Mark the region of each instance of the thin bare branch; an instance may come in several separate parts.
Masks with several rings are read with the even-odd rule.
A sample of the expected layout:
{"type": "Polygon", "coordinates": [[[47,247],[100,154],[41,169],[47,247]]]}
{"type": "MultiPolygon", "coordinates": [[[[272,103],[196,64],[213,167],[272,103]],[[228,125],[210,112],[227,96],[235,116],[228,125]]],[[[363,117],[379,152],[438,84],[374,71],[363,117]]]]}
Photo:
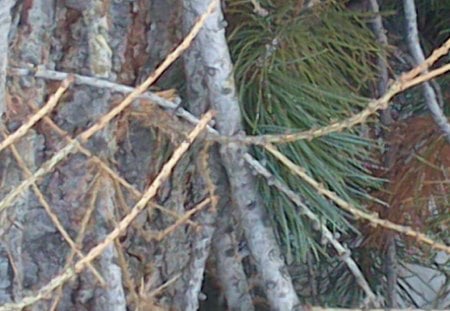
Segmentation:
{"type": "MultiPolygon", "coordinates": [[[[417,65],[422,63],[426,60],[419,40],[416,10],[414,0],[404,0],[403,3],[404,10],[407,27],[407,38],[410,52],[416,64],[417,65]]],[[[423,87],[423,91],[426,104],[430,112],[432,117],[440,129],[444,134],[448,142],[450,143],[450,125],[441,108],[438,103],[438,97],[435,91],[428,82],[424,82],[423,87]]],[[[423,73],[426,73],[428,70],[424,68],[423,73]]]]}
{"type": "MultiPolygon", "coordinates": [[[[82,249],[83,241],[85,237],[87,232],[88,224],[91,219],[96,206],[95,202],[96,202],[99,191],[100,184],[99,179],[100,175],[96,174],[88,187],[90,194],[90,198],[88,201],[86,212],[85,212],[81,221],[75,242],[78,249],[82,249]]],[[[52,302],[51,311],[57,310],[58,304],[60,303],[63,293],[62,291],[64,284],[60,284],[55,290],[54,296],[56,296],[52,302]]],[[[65,269],[72,267],[74,257],[76,253],[72,250],[68,255],[66,259],[65,265],[65,269]]]]}
{"type": "Polygon", "coordinates": [[[449,71],[450,71],[450,64],[447,64],[440,67],[409,80],[408,80],[403,83],[403,89],[401,90],[405,90],[424,82],[434,78],[443,74],[449,71]]]}
{"type": "MultiPolygon", "coordinates": [[[[389,75],[388,74],[388,67],[386,54],[386,50],[388,46],[388,41],[382,19],[379,9],[378,0],[369,0],[369,8],[375,15],[372,21],[372,27],[377,39],[377,42],[381,45],[381,50],[377,58],[378,79],[376,96],[374,97],[379,97],[385,94],[388,84],[389,75]]],[[[386,109],[381,111],[381,120],[384,125],[388,125],[393,121],[389,107],[386,109]]]]}
{"type": "Polygon", "coordinates": [[[314,212],[311,211],[299,195],[292,190],[281,180],[277,178],[264,167],[263,165],[247,154],[244,157],[246,161],[256,172],[264,177],[268,182],[268,184],[272,185],[282,192],[294,203],[301,208],[301,214],[310,219],[314,225],[312,227],[320,231],[322,236],[331,244],[336,251],[339,257],[347,266],[354,276],[357,282],[366,294],[368,301],[374,306],[379,306],[379,304],[374,293],[371,289],[367,281],[356,263],[351,256],[350,250],[344,246],[335,238],[333,234],[314,212]]]}
{"type": "Polygon", "coordinates": [[[129,293],[127,300],[132,303],[139,304],[139,298],[138,294],[136,290],[136,285],[133,278],[132,279],[131,270],[125,256],[124,250],[118,238],[113,242],[117,252],[118,265],[120,266],[122,272],[124,285],[129,293]]]}
{"type": "Polygon", "coordinates": [[[409,71],[403,74],[402,73],[401,80],[404,81],[408,81],[422,74],[428,69],[439,59],[443,56],[447,55],[450,49],[450,38],[445,42],[438,48],[434,49],[430,56],[421,63],[409,71]]]}
{"type": "MultiPolygon", "coordinates": [[[[71,74],[64,72],[47,69],[42,65],[35,68],[8,68],[8,74],[14,76],[26,76],[30,75],[42,79],[60,81],[67,79],[69,75],[73,75],[75,85],[86,85],[98,88],[104,88],[109,89],[115,92],[126,94],[133,92],[136,89],[133,87],[106,80],[102,78],[86,76],[78,74],[71,74]]],[[[179,103],[179,98],[174,102],[168,100],[151,91],[147,91],[136,97],[139,99],[147,99],[161,107],[174,110],[179,103]]]]}
{"type": "Polygon", "coordinates": [[[32,176],[29,177],[23,181],[4,197],[0,202],[0,212],[4,211],[7,208],[11,205],[17,196],[18,196],[30,186],[35,183],[38,179],[42,177],[55,168],[57,164],[63,160],[71,153],[76,150],[79,144],[75,139],[72,143],[66,146],[58,152],[50,159],[43,164],[38,170],[34,172],[32,176]]]}
{"type": "MultiPolygon", "coordinates": [[[[354,115],[347,119],[330,124],[324,127],[294,133],[274,135],[246,136],[222,136],[214,129],[208,126],[209,139],[223,143],[238,142],[245,144],[263,145],[269,143],[285,143],[300,140],[311,140],[334,132],[338,132],[365,122],[370,116],[380,110],[386,109],[389,105],[390,100],[398,93],[450,71],[450,64],[444,65],[429,72],[419,75],[422,70],[432,65],[441,57],[447,54],[450,49],[450,38],[440,47],[434,50],[432,54],[420,65],[401,75],[399,79],[392,83],[390,87],[382,97],[370,101],[365,109],[359,113],[354,115]]],[[[154,93],[146,92],[136,98],[147,99],[163,108],[174,110],[176,115],[184,119],[194,125],[198,123],[198,118],[193,115],[183,108],[177,108],[178,104],[163,98],[154,93]]],[[[78,75],[74,75],[76,84],[83,84],[115,90],[122,93],[131,93],[135,88],[100,79],[78,75]]],[[[66,73],[49,70],[38,67],[36,72],[36,76],[47,79],[56,80],[63,80],[69,75],[66,73]]],[[[34,72],[30,69],[16,68],[10,68],[9,73],[15,75],[28,75],[34,72]]]]}
{"type": "Polygon", "coordinates": [[[450,48],[450,38],[442,46],[434,50],[432,54],[421,64],[409,71],[405,73],[397,80],[390,85],[385,94],[378,99],[373,100],[368,103],[366,108],[360,112],[342,121],[338,121],[318,129],[312,129],[305,131],[287,134],[234,137],[228,138],[220,137],[219,141],[227,142],[234,141],[238,141],[242,143],[249,144],[264,145],[270,143],[285,143],[300,140],[310,140],[335,132],[339,132],[365,122],[370,116],[380,110],[383,110],[387,108],[391,99],[399,93],[414,86],[443,74],[450,70],[450,64],[444,65],[427,73],[420,74],[422,71],[432,65],[441,57],[449,52],[450,48]]]}
{"type": "Polygon", "coordinates": [[[157,295],[163,291],[167,288],[177,280],[181,277],[181,274],[177,274],[163,284],[154,290],[149,293],[148,294],[149,297],[152,297],[157,295]]]}
{"type": "MultiPolygon", "coordinates": [[[[431,78],[442,74],[450,70],[450,63],[439,68],[433,70],[425,74],[412,79],[408,81],[402,79],[402,87],[399,87],[400,90],[406,89],[416,85],[431,78]]],[[[119,176],[100,160],[95,160],[95,156],[89,153],[89,151],[81,146],[78,147],[83,153],[88,152],[86,155],[93,156],[95,161],[104,169],[116,179],[124,186],[131,191],[136,195],[139,193],[132,185],[130,185],[119,176]]],[[[214,134],[216,138],[218,134],[213,128],[208,127],[209,132],[214,134]]],[[[190,114],[190,119],[193,119],[196,123],[198,119],[194,116],[190,114]]],[[[436,60],[436,55],[441,55],[441,53],[433,53],[432,55],[436,60]]],[[[244,156],[253,158],[248,153],[244,156]]],[[[0,210],[3,205],[3,200],[0,204],[0,210]]],[[[437,50],[441,50],[446,46],[444,46],[437,50]]],[[[167,101],[165,99],[161,98],[163,101],[167,101]]],[[[309,138],[308,136],[304,138],[309,138]]],[[[234,139],[235,137],[230,138],[234,139]]],[[[157,97],[157,95],[153,95],[157,97]]]]}
{"type": "MultiPolygon", "coordinates": [[[[379,9],[378,0],[370,0],[369,2],[371,11],[376,14],[372,24],[373,31],[376,35],[378,43],[383,47],[380,55],[378,55],[377,66],[379,74],[377,86],[377,97],[385,93],[388,85],[388,67],[386,53],[386,49],[388,45],[388,41],[379,9]]],[[[386,294],[387,298],[386,305],[388,308],[392,308],[396,306],[396,295],[398,275],[396,267],[397,267],[396,241],[394,232],[390,232],[388,243],[388,250],[385,255],[385,264],[384,266],[387,283],[386,288],[386,294]]],[[[380,118],[383,126],[388,127],[393,121],[391,113],[391,106],[386,109],[381,111],[380,118]]],[[[384,167],[392,167],[392,155],[395,151],[390,148],[384,153],[383,157],[384,167]]],[[[382,131],[382,135],[384,136],[384,131],[382,131]]]]}

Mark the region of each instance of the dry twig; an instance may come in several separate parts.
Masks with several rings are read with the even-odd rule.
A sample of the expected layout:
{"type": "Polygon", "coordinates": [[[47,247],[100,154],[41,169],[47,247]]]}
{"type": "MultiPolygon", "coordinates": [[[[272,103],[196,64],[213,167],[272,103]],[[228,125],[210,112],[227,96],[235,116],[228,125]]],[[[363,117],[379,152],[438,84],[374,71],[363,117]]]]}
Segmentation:
{"type": "Polygon", "coordinates": [[[351,256],[350,250],[344,246],[335,238],[326,225],[322,222],[318,216],[311,211],[298,194],[293,191],[282,181],[278,179],[257,161],[248,155],[243,156],[247,162],[257,173],[261,175],[272,185],[282,192],[294,203],[301,208],[301,214],[310,219],[313,223],[312,227],[318,230],[321,234],[335,249],[339,257],[347,266],[354,276],[357,282],[364,291],[368,299],[368,301],[373,303],[373,305],[378,305],[376,297],[358,266],[351,256]]]}
{"type": "Polygon", "coordinates": [[[374,213],[371,214],[358,209],[338,196],[337,194],[329,190],[322,184],[321,184],[309,176],[304,169],[295,164],[284,155],[276,149],[276,147],[270,144],[264,146],[268,151],[289,168],[293,172],[304,180],[318,192],[334,202],[343,209],[351,213],[356,219],[360,218],[368,221],[373,225],[377,226],[378,225],[415,238],[419,241],[429,245],[434,249],[443,251],[450,254],[450,246],[434,241],[434,240],[422,233],[414,230],[409,227],[396,224],[384,219],[379,218],[378,214],[374,213]]]}
{"type": "Polygon", "coordinates": [[[365,122],[370,116],[380,110],[386,109],[391,99],[399,93],[416,85],[424,82],[450,71],[450,64],[444,65],[427,73],[420,73],[435,63],[441,57],[449,52],[450,48],[450,38],[442,46],[434,50],[430,56],[421,64],[409,71],[405,73],[397,80],[390,85],[385,94],[378,99],[370,101],[365,109],[358,113],[344,120],[336,122],[320,128],[295,133],[253,136],[233,137],[229,138],[221,137],[218,139],[225,142],[234,141],[238,141],[242,143],[249,144],[264,145],[270,143],[283,143],[292,142],[298,140],[310,140],[335,132],[339,132],[343,130],[365,122]]]}
{"type": "Polygon", "coordinates": [[[187,222],[192,216],[206,207],[217,199],[215,196],[214,196],[204,200],[198,204],[193,208],[189,210],[185,213],[173,224],[161,231],[155,236],[153,237],[156,241],[160,241],[162,240],[171,233],[175,230],[181,225],[187,222]]]}

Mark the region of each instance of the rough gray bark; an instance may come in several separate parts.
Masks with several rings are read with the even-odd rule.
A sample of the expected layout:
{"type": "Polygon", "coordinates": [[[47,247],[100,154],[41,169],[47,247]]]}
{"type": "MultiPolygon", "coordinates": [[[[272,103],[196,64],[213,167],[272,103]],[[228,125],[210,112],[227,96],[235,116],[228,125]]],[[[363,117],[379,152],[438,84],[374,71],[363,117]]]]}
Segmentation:
{"type": "MultiPolygon", "coordinates": [[[[71,26],[80,28],[78,34],[85,43],[72,47],[72,54],[66,55],[61,51],[69,45],[73,45],[71,38],[61,24],[69,13],[65,7],[55,6],[54,1],[33,1],[27,6],[15,6],[16,13],[21,16],[20,24],[16,26],[16,37],[12,38],[16,43],[10,57],[11,63],[25,65],[29,63],[36,65],[44,63],[50,68],[54,68],[56,62],[62,69],[71,71],[91,65],[87,72],[95,75],[99,73],[106,77],[110,72],[110,54],[104,54],[92,44],[99,33],[107,31],[106,25],[100,23],[105,13],[99,14],[100,3],[95,1],[90,2],[85,16],[77,18],[71,26]],[[93,64],[104,64],[101,69],[95,68],[93,64]],[[84,23],[92,25],[92,28],[84,27],[84,23]]],[[[4,235],[3,241],[13,252],[12,260],[21,263],[15,267],[18,272],[17,287],[10,300],[16,300],[42,285],[53,275],[60,270],[68,253],[68,247],[58,238],[59,234],[46,213],[33,197],[27,196],[25,209],[17,209],[17,200],[14,206],[8,209],[8,213],[22,213],[17,221],[22,223],[21,232],[4,235]],[[10,246],[12,235],[21,237],[20,242],[10,246]]],[[[93,175],[88,169],[83,157],[73,156],[60,166],[58,170],[46,178],[40,187],[65,229],[70,232],[79,232],[77,221],[85,208],[81,203],[89,190],[88,185],[93,175]]],[[[61,309],[76,308],[81,310],[92,307],[108,310],[125,310],[125,298],[122,285],[120,268],[114,263],[116,255],[114,249],[109,249],[98,261],[98,270],[109,287],[103,289],[98,287],[96,279],[88,272],[80,276],[78,281],[65,288],[58,300],[61,309]],[[77,294],[68,294],[77,287],[77,294]]],[[[71,103],[58,111],[56,118],[62,127],[71,132],[86,125],[89,121],[107,111],[109,107],[110,93],[87,88],[73,89],[71,103]]],[[[26,77],[12,79],[8,91],[18,102],[17,106],[24,113],[15,119],[8,117],[8,126],[11,130],[15,121],[19,125],[30,111],[27,102],[41,104],[48,90],[45,81],[26,77]]],[[[39,135],[39,140],[25,145],[28,151],[20,150],[20,154],[29,155],[25,160],[32,171],[36,169],[49,152],[62,146],[56,137],[46,136],[43,130],[39,135]]],[[[105,216],[111,213],[114,207],[109,197],[114,194],[99,195],[93,219],[99,224],[86,237],[88,246],[102,239],[109,229],[105,216]]],[[[109,130],[105,130],[95,138],[98,145],[112,147],[108,152],[114,152],[114,140],[109,130]]],[[[58,304],[51,300],[47,302],[42,301],[32,307],[36,310],[49,309],[51,304],[58,304]]],[[[8,109],[7,116],[12,112],[8,109]]],[[[11,184],[11,178],[6,181],[11,184]]]]}
{"type": "Polygon", "coordinates": [[[255,309],[250,295],[249,294],[249,285],[243,268],[241,255],[239,253],[237,242],[237,237],[234,230],[231,226],[229,211],[225,209],[220,219],[213,242],[214,253],[216,257],[217,277],[223,284],[223,289],[227,302],[228,309],[234,311],[242,310],[243,311],[251,311],[255,309]]]}
{"type": "MultiPolygon", "coordinates": [[[[283,260],[268,218],[264,210],[263,202],[257,193],[255,179],[246,165],[243,157],[246,152],[239,146],[231,144],[221,149],[221,156],[230,182],[233,199],[238,208],[240,222],[244,230],[246,239],[262,276],[265,291],[273,310],[297,310],[302,309],[283,260]]],[[[211,106],[217,111],[216,126],[221,134],[228,135],[236,135],[242,130],[240,110],[237,99],[232,71],[232,66],[225,37],[224,27],[227,25],[219,8],[208,19],[204,27],[197,38],[197,44],[193,48],[191,56],[197,58],[197,61],[191,61],[186,64],[191,65],[195,63],[204,67],[206,85],[208,89],[208,98],[203,99],[209,101],[211,106]]],[[[204,1],[184,1],[185,17],[192,24],[194,18],[201,12],[205,11],[208,3],[204,1]]]]}
{"type": "Polygon", "coordinates": [[[10,31],[11,21],[11,16],[10,11],[15,1],[13,0],[5,0],[0,7],[0,115],[3,115],[5,108],[5,102],[6,72],[8,60],[8,35],[10,31]]]}
{"type": "MultiPolygon", "coordinates": [[[[55,272],[56,267],[48,263],[43,263],[46,256],[42,250],[50,243],[55,242],[55,228],[51,226],[48,218],[31,191],[26,191],[7,212],[2,213],[1,220],[3,232],[0,243],[5,251],[1,260],[9,265],[10,273],[4,281],[9,283],[2,296],[3,301],[12,301],[20,299],[35,286],[40,284],[38,273],[55,272]],[[34,225],[29,224],[32,220],[37,220],[34,225]]],[[[22,38],[8,38],[8,32],[2,34],[6,35],[6,45],[14,39],[17,44],[4,55],[8,57],[7,63],[12,64],[22,64],[26,62],[37,64],[47,55],[50,48],[48,41],[44,39],[45,33],[43,29],[51,24],[53,10],[43,8],[51,3],[45,2],[29,6],[27,15],[22,17],[21,21],[28,30],[18,28],[18,20],[15,19],[9,30],[22,38]],[[31,23],[37,27],[29,27],[31,23]]],[[[34,101],[38,106],[44,102],[45,87],[42,82],[27,78],[10,80],[5,90],[7,94],[4,98],[4,115],[9,121],[6,125],[11,132],[22,122],[29,111],[24,103],[28,101],[34,101]]],[[[16,146],[28,168],[34,171],[43,157],[43,137],[32,129],[16,146]]],[[[3,196],[25,177],[9,152],[3,152],[4,162],[2,178],[2,192],[3,196]]],[[[61,247],[54,247],[53,252],[61,252],[61,247]]],[[[15,6],[17,11],[21,6],[15,6]]],[[[11,14],[8,9],[7,14],[11,14]]]]}
{"type": "MultiPolygon", "coordinates": [[[[180,5],[177,0],[134,1],[132,5],[128,2],[91,0],[77,1],[32,0],[3,2],[0,11],[0,31],[4,39],[0,43],[0,79],[1,111],[5,111],[5,126],[12,132],[34,111],[28,104],[40,106],[57,85],[46,77],[33,77],[21,69],[23,76],[10,76],[6,85],[6,63],[11,67],[29,68],[30,64],[64,72],[77,73],[133,85],[150,73],[179,41],[179,34],[174,30],[180,5]]],[[[189,286],[189,267],[191,255],[196,248],[193,237],[200,233],[183,224],[163,241],[152,239],[154,233],[174,224],[174,216],[149,211],[141,214],[125,236],[113,246],[108,247],[93,265],[105,283],[103,287],[89,269],[67,284],[48,299],[32,305],[31,310],[124,310],[128,308],[157,308],[158,304],[167,307],[184,304],[179,295],[189,286]],[[178,275],[182,277],[153,296],[152,292],[178,275]]],[[[77,259],[32,191],[28,189],[1,215],[0,260],[0,303],[19,301],[22,297],[31,295],[73,261],[77,259]]],[[[124,204],[132,205],[139,198],[119,187],[85,155],[72,154],[37,184],[56,216],[72,239],[80,243],[80,250],[85,253],[105,237],[127,210],[124,204]]],[[[139,189],[143,189],[159,170],[174,144],[154,122],[147,123],[127,115],[120,123],[112,122],[89,141],[85,146],[139,189]]],[[[76,85],[69,90],[51,117],[67,136],[73,136],[92,124],[112,107],[121,97],[120,90],[99,88],[87,85],[76,85]]],[[[195,205],[206,192],[191,185],[190,176],[196,174],[188,157],[178,164],[170,180],[159,193],[158,200],[166,208],[179,215],[195,205]],[[191,191],[196,191],[199,197],[193,199],[191,191]]],[[[16,146],[30,170],[35,171],[39,166],[67,143],[60,129],[53,131],[55,124],[46,123],[35,126],[16,146]]],[[[2,181],[1,195],[2,199],[26,177],[9,152],[2,151],[0,165],[2,181]]]]}
{"type": "MultiPolygon", "coordinates": [[[[6,85],[6,71],[8,60],[8,36],[11,25],[11,19],[10,10],[14,3],[13,0],[4,1],[3,6],[0,6],[0,115],[2,115],[6,109],[6,99],[5,95],[6,85]]],[[[11,276],[13,271],[8,258],[8,249],[4,243],[0,243],[0,301],[11,301],[11,291],[13,284],[11,276]]],[[[6,163],[4,157],[1,157],[1,162],[6,163]]],[[[5,168],[3,163],[2,168],[5,168]]],[[[0,218],[1,223],[3,223],[0,218]]]]}
{"type": "MultiPolygon", "coordinates": [[[[233,310],[246,310],[250,311],[254,308],[250,295],[246,277],[240,258],[236,255],[237,243],[236,239],[233,239],[234,233],[231,224],[232,218],[229,211],[234,210],[229,200],[229,193],[230,189],[228,183],[225,183],[226,176],[220,163],[218,151],[214,145],[209,153],[214,153],[209,157],[210,167],[209,173],[215,176],[211,176],[216,186],[216,193],[219,197],[219,202],[217,207],[219,215],[216,224],[216,231],[212,242],[214,254],[216,261],[217,278],[220,282],[224,293],[228,309],[233,310]]],[[[183,59],[184,63],[185,74],[188,78],[187,91],[187,96],[188,100],[186,104],[189,111],[198,117],[208,109],[208,93],[205,87],[205,66],[203,66],[202,59],[195,56],[199,49],[198,42],[194,41],[189,50],[185,54],[183,59]]],[[[196,16],[186,10],[184,13],[183,25],[185,30],[189,29],[196,16]]]]}

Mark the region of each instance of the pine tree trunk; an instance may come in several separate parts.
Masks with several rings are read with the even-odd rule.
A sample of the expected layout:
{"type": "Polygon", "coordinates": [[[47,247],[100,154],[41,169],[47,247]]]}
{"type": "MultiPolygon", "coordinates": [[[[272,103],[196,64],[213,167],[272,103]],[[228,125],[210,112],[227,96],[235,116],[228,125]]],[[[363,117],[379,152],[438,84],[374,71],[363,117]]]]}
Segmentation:
{"type": "MultiPolygon", "coordinates": [[[[107,235],[139,198],[136,193],[144,190],[156,175],[179,140],[164,134],[149,117],[148,122],[132,117],[127,111],[92,137],[82,153],[79,149],[60,161],[56,167],[21,194],[0,213],[0,305],[16,302],[35,293],[66,268],[71,266],[107,235]],[[97,165],[99,158],[136,188],[132,191],[127,190],[97,165]],[[57,219],[72,240],[79,245],[77,254],[65,240],[54,219],[57,219]],[[53,214],[53,220],[45,208],[41,193],[53,214]]],[[[46,69],[97,77],[133,86],[145,79],[179,41],[178,26],[182,7],[177,0],[125,1],[80,0],[5,0],[0,8],[0,110],[3,114],[2,127],[13,133],[39,108],[58,87],[60,82],[28,75],[8,74],[9,69],[42,67],[46,69]]],[[[177,220],[166,211],[147,208],[122,237],[108,247],[87,269],[47,297],[32,305],[29,310],[122,310],[138,307],[142,310],[157,310],[157,306],[184,306],[189,298],[185,294],[192,284],[192,267],[196,267],[194,254],[202,256],[201,275],[203,271],[213,230],[208,222],[214,222],[213,214],[203,214],[196,220],[207,225],[194,227],[184,223],[162,240],[154,239],[157,232],[166,228],[177,220]],[[153,295],[149,295],[167,282],[171,285],[153,295]]],[[[68,143],[68,137],[74,137],[92,125],[124,97],[114,90],[74,83],[65,94],[54,111],[31,129],[15,144],[18,154],[9,149],[2,150],[0,165],[2,182],[1,195],[3,200],[28,176],[26,166],[32,173],[68,143]]],[[[171,213],[180,215],[206,198],[207,191],[199,188],[197,169],[188,155],[177,166],[171,177],[159,191],[156,201],[171,213]]],[[[176,72],[180,65],[176,65],[158,81],[162,85],[176,72]]],[[[202,281],[201,277],[197,282],[194,294],[196,300],[202,281]]]]}

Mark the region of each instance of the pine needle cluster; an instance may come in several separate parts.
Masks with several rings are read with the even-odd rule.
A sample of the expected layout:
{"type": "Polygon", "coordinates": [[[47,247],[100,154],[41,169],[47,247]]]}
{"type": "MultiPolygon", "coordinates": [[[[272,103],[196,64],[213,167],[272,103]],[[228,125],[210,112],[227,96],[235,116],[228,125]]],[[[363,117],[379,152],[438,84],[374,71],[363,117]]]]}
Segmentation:
{"type": "MultiPolygon", "coordinates": [[[[284,133],[296,130],[304,130],[324,126],[334,121],[346,118],[360,110],[367,101],[362,95],[367,92],[367,86],[376,79],[373,59],[379,49],[362,15],[348,10],[341,4],[330,2],[309,8],[296,8],[297,1],[283,1],[277,2],[261,1],[261,5],[270,12],[266,17],[255,14],[248,2],[236,1],[228,5],[228,18],[232,25],[229,37],[232,55],[235,63],[235,76],[239,91],[239,97],[248,132],[252,134],[284,133]]],[[[349,202],[355,203],[368,198],[368,190],[378,183],[366,168],[372,142],[362,134],[361,128],[354,128],[347,131],[308,141],[303,140],[279,146],[281,151],[310,175],[349,202]]],[[[302,261],[311,250],[316,254],[326,254],[320,238],[295,205],[265,182],[261,180],[260,189],[268,210],[277,226],[280,239],[285,248],[288,261],[302,261]]],[[[301,194],[305,201],[331,229],[344,234],[355,231],[344,213],[284,167],[262,149],[255,148],[254,152],[260,160],[264,161],[276,177],[283,179],[293,190],[301,194]]]]}

